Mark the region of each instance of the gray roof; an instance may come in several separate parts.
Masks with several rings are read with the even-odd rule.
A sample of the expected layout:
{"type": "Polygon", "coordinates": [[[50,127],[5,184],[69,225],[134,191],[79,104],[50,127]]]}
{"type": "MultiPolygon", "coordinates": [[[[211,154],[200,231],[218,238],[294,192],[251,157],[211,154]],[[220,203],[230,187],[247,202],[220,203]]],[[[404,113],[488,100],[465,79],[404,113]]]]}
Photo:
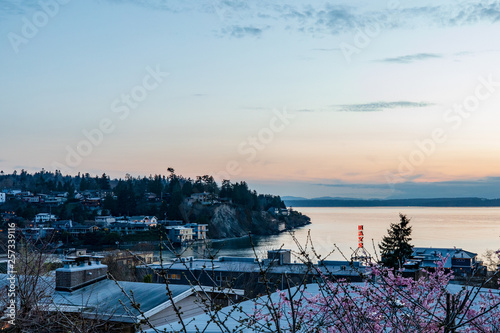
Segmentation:
{"type": "MultiPolygon", "coordinates": [[[[261,270],[269,268],[268,272],[273,273],[306,274],[308,269],[307,265],[300,263],[292,263],[279,265],[276,263],[269,265],[271,261],[267,259],[259,261],[253,258],[227,257],[219,257],[218,260],[202,259],[193,259],[183,258],[186,262],[180,262],[177,260],[162,265],[158,264],[152,264],[147,266],[157,270],[163,269],[168,270],[202,270],[218,272],[238,272],[259,273],[261,270]]],[[[365,271],[365,268],[355,264],[354,269],[350,267],[349,262],[343,261],[324,261],[322,265],[315,265],[315,269],[319,269],[325,273],[332,273],[336,275],[357,276],[365,271]]]]}
{"type": "MultiPolygon", "coordinates": [[[[140,310],[143,312],[153,311],[170,301],[165,284],[156,284],[121,281],[117,282],[107,279],[72,292],[59,291],[55,291],[53,295],[53,301],[60,310],[66,312],[82,312],[88,315],[97,315],[101,318],[112,318],[113,321],[128,322],[135,322],[141,319],[140,312],[131,306],[132,302],[131,299],[135,300],[135,303],[140,304],[140,310]]],[[[174,299],[191,294],[192,287],[184,285],[170,285],[169,287],[174,299]]]]}
{"type": "MultiPolygon", "coordinates": [[[[115,282],[116,281],[106,279],[77,290],[70,292],[54,290],[55,282],[55,278],[52,273],[51,275],[42,277],[38,280],[38,290],[48,296],[53,296],[46,300],[49,311],[78,312],[87,317],[96,317],[118,322],[137,322],[143,318],[138,311],[131,306],[131,299],[135,299],[135,303],[140,304],[140,310],[146,313],[150,316],[169,306],[171,302],[167,292],[165,284],[146,283],[121,281],[115,282]]],[[[168,285],[175,303],[176,302],[192,294],[194,287],[186,285],[168,285]]],[[[0,274],[0,288],[4,288],[8,283],[8,274],[0,274]]]]}

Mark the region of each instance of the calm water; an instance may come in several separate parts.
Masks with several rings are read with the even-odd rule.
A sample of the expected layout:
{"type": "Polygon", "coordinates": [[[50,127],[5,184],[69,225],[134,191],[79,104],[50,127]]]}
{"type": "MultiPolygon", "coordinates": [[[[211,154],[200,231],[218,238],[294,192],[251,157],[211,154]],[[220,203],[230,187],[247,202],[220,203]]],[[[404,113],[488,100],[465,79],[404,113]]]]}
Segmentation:
{"type": "MultiPolygon", "coordinates": [[[[348,258],[357,246],[357,225],[364,224],[365,246],[369,252],[373,253],[373,241],[376,245],[386,233],[390,223],[398,223],[400,212],[411,218],[413,244],[417,246],[436,247],[459,247],[482,255],[487,249],[500,249],[500,208],[443,208],[409,207],[329,208],[295,208],[311,218],[312,224],[294,231],[295,238],[302,246],[306,245],[308,232],[310,233],[312,241],[317,252],[324,256],[334,249],[334,243],[348,258]]],[[[258,257],[264,257],[267,250],[280,247],[287,248],[297,251],[298,247],[290,234],[284,233],[274,236],[256,237],[252,239],[258,257]]],[[[220,249],[218,255],[229,256],[255,256],[248,238],[214,243],[214,247],[220,249]]],[[[187,249],[184,255],[193,255],[200,258],[206,249],[199,247],[194,249],[187,249]]],[[[336,250],[329,258],[339,260],[343,258],[340,251],[336,250]]]]}

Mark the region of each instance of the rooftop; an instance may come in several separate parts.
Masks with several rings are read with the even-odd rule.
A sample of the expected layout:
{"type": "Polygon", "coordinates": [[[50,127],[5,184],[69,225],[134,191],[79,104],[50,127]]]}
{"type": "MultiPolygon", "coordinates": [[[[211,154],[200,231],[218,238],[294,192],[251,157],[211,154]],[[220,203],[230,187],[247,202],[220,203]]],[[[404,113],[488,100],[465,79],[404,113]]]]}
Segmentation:
{"type": "MultiPolygon", "coordinates": [[[[175,259],[171,262],[160,264],[147,265],[149,267],[158,270],[162,269],[171,270],[203,270],[219,272],[252,272],[259,273],[261,270],[269,268],[268,272],[275,273],[288,273],[303,274],[307,273],[308,268],[305,264],[299,263],[288,263],[278,264],[277,260],[272,260],[268,259],[260,260],[253,258],[231,257],[220,257],[216,260],[206,259],[195,259],[191,257],[175,259]]],[[[319,264],[313,266],[325,273],[331,273],[338,275],[352,276],[354,275],[358,276],[360,272],[364,272],[364,267],[362,267],[355,261],[352,268],[349,261],[329,261],[325,260],[319,264]]]]}
{"type": "MultiPolygon", "coordinates": [[[[105,318],[113,317],[113,320],[124,322],[136,322],[141,313],[138,310],[132,307],[131,299],[123,293],[133,296],[134,301],[142,306],[139,308],[144,312],[150,312],[151,316],[155,310],[160,311],[160,307],[170,300],[165,285],[122,281],[117,282],[107,279],[95,283],[72,292],[60,291],[55,291],[53,295],[54,307],[58,307],[67,312],[83,312],[88,315],[98,315],[105,318]]],[[[192,293],[192,287],[184,285],[169,285],[174,300],[184,297],[192,293]]]]}

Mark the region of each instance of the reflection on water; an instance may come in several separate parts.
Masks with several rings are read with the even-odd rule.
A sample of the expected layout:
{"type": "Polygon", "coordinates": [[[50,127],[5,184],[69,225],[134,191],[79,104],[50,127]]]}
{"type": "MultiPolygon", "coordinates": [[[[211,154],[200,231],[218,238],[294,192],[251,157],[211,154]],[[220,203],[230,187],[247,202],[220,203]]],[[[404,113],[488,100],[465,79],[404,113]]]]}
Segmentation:
{"type": "MultiPolygon", "coordinates": [[[[340,251],[335,249],[335,244],[348,258],[357,246],[357,224],[364,224],[365,244],[366,249],[373,254],[376,245],[386,233],[390,223],[398,223],[400,212],[411,218],[413,244],[417,246],[434,247],[458,247],[481,254],[487,249],[500,249],[500,208],[439,208],[417,207],[380,207],[358,208],[296,208],[311,218],[312,224],[295,230],[293,234],[301,246],[310,249],[312,245],[307,242],[309,232],[315,249],[323,257],[334,251],[329,258],[333,260],[342,260],[343,256],[340,251]]],[[[283,247],[298,252],[299,248],[290,233],[283,233],[278,235],[249,237],[213,242],[209,246],[201,245],[181,249],[183,256],[193,256],[197,258],[207,257],[210,253],[216,257],[223,256],[254,257],[254,250],[259,258],[265,257],[268,250],[283,247]]],[[[167,258],[173,258],[170,253],[167,258]]]]}

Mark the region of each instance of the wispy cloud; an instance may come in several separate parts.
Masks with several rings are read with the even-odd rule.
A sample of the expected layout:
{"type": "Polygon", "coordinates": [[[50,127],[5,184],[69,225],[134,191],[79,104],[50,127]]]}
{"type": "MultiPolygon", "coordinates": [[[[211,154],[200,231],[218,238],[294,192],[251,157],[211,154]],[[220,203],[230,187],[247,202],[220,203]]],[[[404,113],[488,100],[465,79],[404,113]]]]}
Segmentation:
{"type": "Polygon", "coordinates": [[[411,63],[418,61],[433,59],[441,58],[444,57],[440,54],[432,53],[417,53],[419,54],[415,54],[402,56],[390,58],[385,58],[377,61],[383,62],[394,63],[406,64],[411,63]]]}
{"type": "Polygon", "coordinates": [[[227,27],[223,29],[222,28],[222,32],[236,38],[241,38],[247,36],[259,37],[262,33],[263,29],[251,26],[240,26],[236,25],[234,26],[227,27]]]}
{"type": "MultiPolygon", "coordinates": [[[[405,3],[398,8],[389,10],[385,2],[368,8],[356,7],[349,2],[334,5],[330,3],[298,4],[294,1],[284,0],[274,4],[260,0],[251,1],[235,0],[202,0],[198,1],[166,0],[105,0],[115,4],[125,3],[157,10],[163,10],[172,12],[187,11],[194,11],[210,13],[215,13],[221,18],[221,22],[227,26],[238,25],[242,27],[253,27],[257,21],[270,26],[281,25],[290,30],[295,30],[313,34],[322,33],[338,34],[344,32],[352,32],[374,24],[382,25],[387,29],[406,27],[435,26],[453,26],[486,22],[495,23],[500,21],[500,1],[469,1],[451,2],[425,6],[413,6],[405,3]]],[[[0,5],[0,12],[4,14],[24,14],[36,8],[40,8],[39,0],[1,0],[0,5]]],[[[254,35],[263,31],[251,30],[248,34],[243,28],[242,35],[254,35]]],[[[232,30],[228,29],[227,33],[232,34],[232,30]]]]}
{"type": "Polygon", "coordinates": [[[312,51],[328,52],[336,52],[342,50],[339,48],[315,48],[311,50],[314,50],[312,51]]]}
{"type": "Polygon", "coordinates": [[[269,109],[261,106],[242,106],[241,109],[246,110],[267,110],[269,109]]]}
{"type": "Polygon", "coordinates": [[[0,15],[4,16],[5,15],[23,15],[36,9],[41,9],[39,2],[40,1],[32,0],[21,1],[17,0],[4,0],[0,2],[0,15]]]}
{"type": "MultiPolygon", "coordinates": [[[[451,2],[447,4],[443,4],[428,6],[410,6],[406,4],[397,9],[389,10],[384,3],[377,9],[363,9],[346,2],[347,5],[334,5],[330,4],[316,5],[297,5],[292,3],[270,6],[262,6],[258,0],[258,4],[253,3],[243,9],[245,17],[253,19],[267,19],[266,24],[273,26],[283,21],[287,29],[313,34],[334,34],[354,32],[369,27],[378,26],[386,29],[413,28],[434,26],[438,27],[457,26],[484,22],[495,23],[500,21],[500,5],[498,1],[482,3],[478,2],[469,3],[463,2],[451,2]]],[[[227,10],[235,10],[234,5],[227,10]]]]}
{"type": "Polygon", "coordinates": [[[268,24],[272,25],[284,20],[288,30],[294,29],[306,33],[317,34],[321,33],[336,34],[347,32],[352,32],[369,27],[378,26],[385,29],[408,28],[435,26],[457,26],[482,22],[497,23],[500,19],[500,5],[498,1],[484,3],[478,2],[471,3],[457,2],[428,6],[413,6],[406,4],[392,10],[388,9],[385,3],[377,9],[363,9],[346,2],[347,5],[334,5],[330,4],[316,5],[306,5],[286,4],[270,6],[262,6],[253,4],[245,9],[245,15],[250,16],[255,13],[254,18],[269,18],[268,24]]]}
{"type": "Polygon", "coordinates": [[[180,1],[172,0],[174,1],[156,0],[106,0],[112,3],[119,4],[123,3],[135,5],[155,10],[159,10],[171,12],[194,11],[198,11],[198,7],[188,1],[180,1]]]}
{"type": "Polygon", "coordinates": [[[414,108],[421,108],[435,105],[433,103],[423,102],[401,101],[386,102],[380,101],[381,102],[376,102],[361,104],[354,104],[334,105],[333,107],[336,111],[355,112],[368,112],[383,111],[389,109],[414,108]]]}

